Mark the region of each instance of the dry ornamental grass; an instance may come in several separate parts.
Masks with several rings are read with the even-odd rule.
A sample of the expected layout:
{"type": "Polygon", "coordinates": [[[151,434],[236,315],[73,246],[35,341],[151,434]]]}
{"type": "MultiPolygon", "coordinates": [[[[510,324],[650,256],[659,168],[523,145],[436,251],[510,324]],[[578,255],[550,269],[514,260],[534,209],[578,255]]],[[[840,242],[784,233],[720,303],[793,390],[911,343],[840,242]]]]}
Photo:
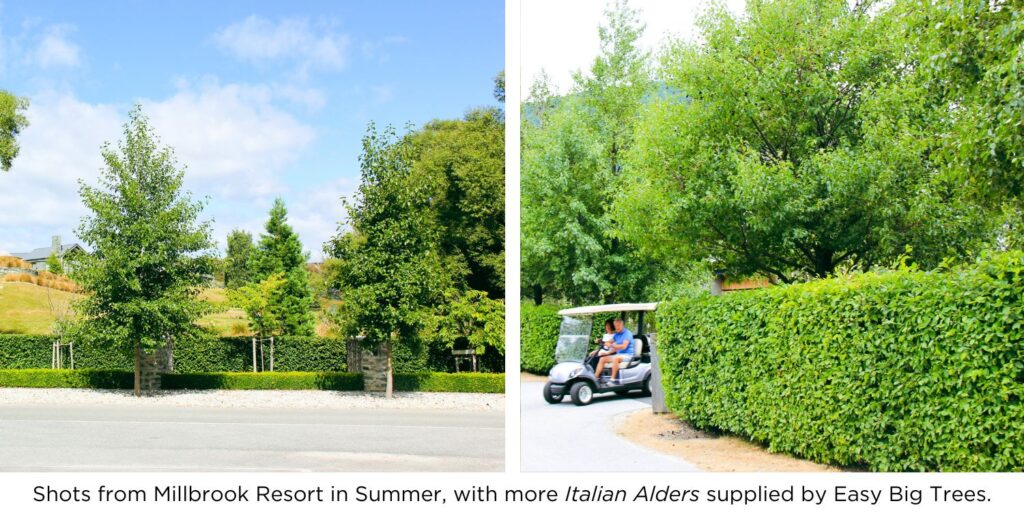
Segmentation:
{"type": "Polygon", "coordinates": [[[0,281],[7,282],[23,282],[67,292],[78,292],[78,287],[71,279],[45,271],[41,271],[38,275],[34,275],[26,273],[19,273],[7,274],[0,277],[0,281]]]}
{"type": "Polygon", "coordinates": [[[12,256],[0,256],[0,268],[10,268],[27,269],[31,269],[31,265],[23,260],[19,258],[12,256]]]}

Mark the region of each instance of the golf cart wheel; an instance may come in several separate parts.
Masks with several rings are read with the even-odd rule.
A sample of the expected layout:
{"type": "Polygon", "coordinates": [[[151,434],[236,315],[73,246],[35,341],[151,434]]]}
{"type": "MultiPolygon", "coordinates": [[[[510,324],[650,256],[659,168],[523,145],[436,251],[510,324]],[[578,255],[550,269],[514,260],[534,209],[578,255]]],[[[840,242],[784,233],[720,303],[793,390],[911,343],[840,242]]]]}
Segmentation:
{"type": "Polygon", "coordinates": [[[594,395],[593,389],[587,382],[576,382],[571,388],[570,393],[573,403],[578,406],[584,406],[590,404],[594,395]]]}
{"type": "Polygon", "coordinates": [[[546,402],[550,404],[556,404],[561,402],[564,397],[564,393],[553,393],[551,389],[552,385],[551,383],[546,383],[543,389],[543,395],[546,402]]]}
{"type": "Polygon", "coordinates": [[[652,396],[651,385],[651,376],[646,377],[643,383],[642,396],[652,396]]]}

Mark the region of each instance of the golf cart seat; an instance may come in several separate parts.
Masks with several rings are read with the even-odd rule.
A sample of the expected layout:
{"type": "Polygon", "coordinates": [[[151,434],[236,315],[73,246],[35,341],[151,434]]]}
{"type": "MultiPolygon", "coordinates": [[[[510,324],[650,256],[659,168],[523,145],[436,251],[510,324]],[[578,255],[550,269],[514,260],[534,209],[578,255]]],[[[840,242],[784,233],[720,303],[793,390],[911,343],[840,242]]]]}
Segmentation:
{"type": "Polygon", "coordinates": [[[633,349],[633,356],[631,360],[632,361],[619,363],[619,368],[620,370],[636,366],[641,363],[643,350],[644,340],[640,338],[634,338],[633,349]]]}

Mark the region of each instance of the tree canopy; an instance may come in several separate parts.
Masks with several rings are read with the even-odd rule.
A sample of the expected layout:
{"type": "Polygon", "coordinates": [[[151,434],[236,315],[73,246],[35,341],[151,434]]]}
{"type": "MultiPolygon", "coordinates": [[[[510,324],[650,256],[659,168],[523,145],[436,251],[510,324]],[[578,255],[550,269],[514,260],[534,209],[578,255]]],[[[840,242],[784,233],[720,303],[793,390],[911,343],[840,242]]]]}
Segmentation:
{"type": "Polygon", "coordinates": [[[14,95],[0,88],[0,171],[6,172],[10,170],[20,150],[17,137],[24,128],[28,126],[28,121],[24,114],[28,106],[28,100],[14,95]]]}
{"type": "Polygon", "coordinates": [[[287,210],[283,201],[279,198],[274,201],[265,226],[265,233],[261,234],[255,253],[251,259],[253,281],[263,281],[275,275],[282,279],[283,283],[273,288],[273,297],[270,303],[280,326],[279,334],[296,335],[312,335],[315,330],[316,318],[311,309],[314,300],[306,266],[307,257],[297,234],[287,222],[287,210]]]}
{"type": "Polygon", "coordinates": [[[230,289],[240,288],[251,282],[253,275],[254,258],[255,250],[252,234],[243,230],[233,230],[228,234],[226,256],[224,264],[224,276],[225,286],[230,289]]]}
{"type": "Polygon", "coordinates": [[[78,305],[83,316],[105,341],[135,348],[137,376],[140,352],[161,348],[167,341],[196,329],[194,322],[208,309],[197,296],[207,277],[213,244],[209,222],[198,220],[204,204],[192,200],[190,194],[182,188],[184,171],[178,167],[171,149],[160,144],[139,107],[131,110],[122,139],[115,148],[106,143],[101,151],[105,165],[96,186],[81,183],[81,199],[91,213],[83,218],[77,234],[94,252],[80,257],[70,269],[74,280],[87,292],[78,305]]]}

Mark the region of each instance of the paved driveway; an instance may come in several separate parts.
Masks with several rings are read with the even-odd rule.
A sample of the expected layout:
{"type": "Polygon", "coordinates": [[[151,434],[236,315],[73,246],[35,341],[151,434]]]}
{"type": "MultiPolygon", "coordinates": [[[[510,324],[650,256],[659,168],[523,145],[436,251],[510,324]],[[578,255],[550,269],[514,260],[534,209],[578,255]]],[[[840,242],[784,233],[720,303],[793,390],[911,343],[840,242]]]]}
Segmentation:
{"type": "Polygon", "coordinates": [[[521,387],[521,467],[523,471],[563,471],[567,472],[588,471],[697,471],[696,467],[682,459],[662,454],[625,440],[614,433],[615,419],[634,411],[650,407],[650,398],[619,398],[614,395],[597,395],[592,404],[582,407],[574,406],[568,397],[559,405],[546,404],[542,396],[543,382],[522,382],[521,387]],[[608,457],[600,455],[603,451],[608,457]]]}
{"type": "Polygon", "coordinates": [[[290,408],[226,409],[192,407],[103,405],[0,405],[0,471],[502,471],[504,464],[504,415],[502,411],[294,409],[290,408]]]}

